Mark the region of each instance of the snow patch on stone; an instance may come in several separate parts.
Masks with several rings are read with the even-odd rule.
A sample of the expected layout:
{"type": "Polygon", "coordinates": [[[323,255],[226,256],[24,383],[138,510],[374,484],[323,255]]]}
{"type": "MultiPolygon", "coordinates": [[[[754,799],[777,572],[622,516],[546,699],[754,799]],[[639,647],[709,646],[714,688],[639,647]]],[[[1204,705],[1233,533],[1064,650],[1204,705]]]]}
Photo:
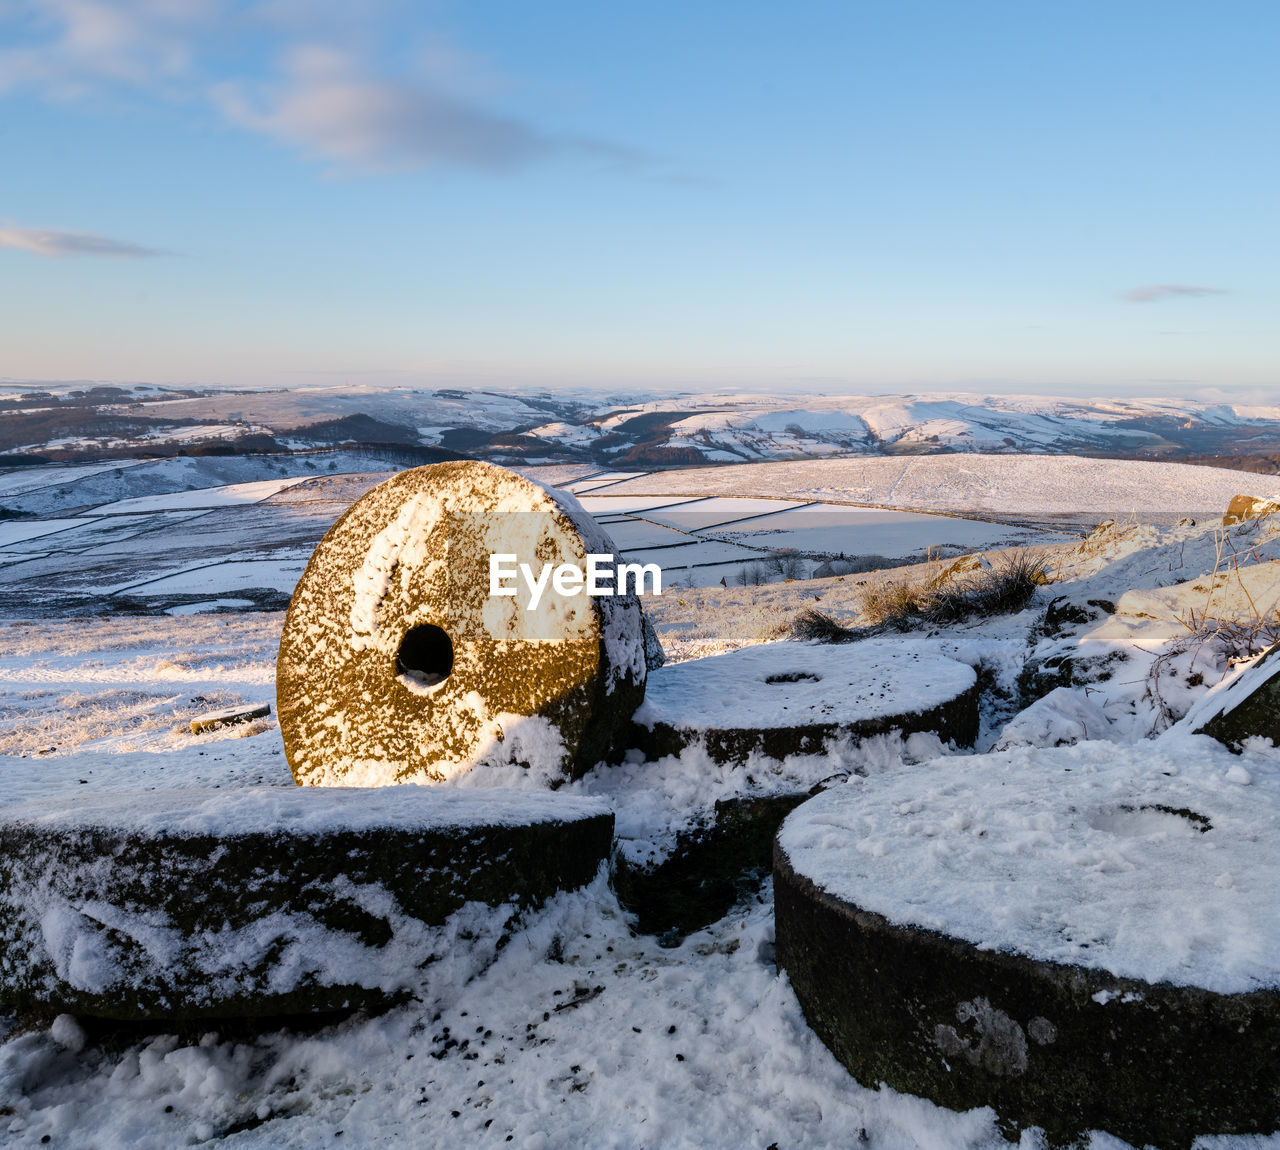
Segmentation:
{"type": "Polygon", "coordinates": [[[1280,754],[1247,752],[1243,763],[1212,740],[1204,738],[1137,747],[1091,742],[1055,749],[1016,748],[1005,752],[926,763],[865,780],[856,777],[806,803],[788,818],[778,838],[796,870],[833,895],[895,922],[942,932],[985,948],[1108,971],[1118,976],[1233,993],[1280,986],[1280,908],[1274,896],[1280,881],[1280,754]],[[1249,771],[1255,785],[1245,788],[1229,776],[1238,764],[1249,771]]]}
{"type": "Polygon", "coordinates": [[[921,640],[885,639],[842,645],[789,642],[768,643],[661,668],[649,676],[645,699],[634,719],[649,728],[659,723],[682,729],[758,729],[851,723],[866,719],[927,711],[950,701],[973,686],[977,677],[972,667],[942,654],[937,646],[921,640]]]}

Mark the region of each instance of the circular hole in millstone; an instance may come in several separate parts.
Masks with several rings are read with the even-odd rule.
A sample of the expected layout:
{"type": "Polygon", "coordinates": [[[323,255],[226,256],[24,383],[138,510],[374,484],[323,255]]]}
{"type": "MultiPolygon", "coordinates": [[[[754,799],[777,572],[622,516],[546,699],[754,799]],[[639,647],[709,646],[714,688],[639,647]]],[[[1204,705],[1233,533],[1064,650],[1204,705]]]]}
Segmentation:
{"type": "Polygon", "coordinates": [[[422,686],[433,686],[442,682],[450,675],[454,660],[453,644],[448,634],[441,628],[432,624],[422,624],[409,630],[402,640],[396,656],[396,673],[422,686]]]}
{"type": "Polygon", "coordinates": [[[767,676],[765,680],[766,684],[794,683],[803,681],[812,682],[817,682],[821,680],[821,676],[813,673],[798,671],[779,673],[767,676]]]}

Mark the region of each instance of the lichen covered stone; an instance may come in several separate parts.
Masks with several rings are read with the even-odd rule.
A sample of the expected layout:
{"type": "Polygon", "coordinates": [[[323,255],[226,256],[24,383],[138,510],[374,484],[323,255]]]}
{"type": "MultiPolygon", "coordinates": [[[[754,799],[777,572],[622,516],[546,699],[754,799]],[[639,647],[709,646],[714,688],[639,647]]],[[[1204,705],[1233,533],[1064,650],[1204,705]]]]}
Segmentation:
{"type": "Polygon", "coordinates": [[[1223,525],[1230,525],[1250,519],[1261,518],[1280,512],[1280,503],[1272,500],[1237,493],[1230,501],[1222,520],[1223,525]]]}
{"type": "Polygon", "coordinates": [[[646,666],[640,607],[635,595],[561,594],[549,582],[537,603],[522,579],[505,581],[517,594],[491,595],[490,556],[515,556],[506,567],[527,564],[536,576],[545,564],[585,566],[588,554],[613,554],[613,543],[572,497],[490,464],[458,461],[402,472],[361,497],[325,535],[296,588],[283,629],[277,666],[277,709],[290,767],[301,784],[354,785],[444,781],[486,762],[521,763],[554,782],[583,772],[610,753],[643,695],[646,666]]]}
{"type": "Polygon", "coordinates": [[[278,1016],[383,1007],[412,996],[424,998],[472,975],[491,961],[515,915],[560,891],[590,883],[611,850],[613,816],[601,803],[557,794],[487,788],[465,791],[413,786],[338,791],[271,787],[65,796],[7,808],[0,819],[0,1004],[14,1010],[54,1010],[127,1021],[278,1016]]]}

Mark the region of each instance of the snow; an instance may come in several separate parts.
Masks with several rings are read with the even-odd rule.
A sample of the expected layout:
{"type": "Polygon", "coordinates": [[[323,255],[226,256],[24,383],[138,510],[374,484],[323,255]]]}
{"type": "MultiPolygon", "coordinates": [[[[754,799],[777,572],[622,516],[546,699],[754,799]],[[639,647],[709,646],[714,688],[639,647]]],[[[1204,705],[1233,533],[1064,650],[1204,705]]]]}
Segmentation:
{"type": "Polygon", "coordinates": [[[858,740],[839,734],[827,740],[820,753],[791,755],[780,761],[755,750],[742,762],[726,763],[714,761],[699,739],[676,754],[651,762],[632,752],[622,764],[593,772],[569,785],[572,792],[602,798],[614,809],[617,849],[628,861],[647,865],[662,861],[676,847],[681,833],[713,822],[717,803],[721,800],[803,794],[854,774],[869,775],[897,769],[906,763],[935,759],[949,751],[933,733],[914,733],[904,738],[895,732],[858,740]]]}
{"type": "Polygon", "coordinates": [[[683,545],[695,541],[693,537],[677,529],[642,519],[626,519],[602,523],[614,545],[610,550],[630,552],[636,549],[683,545]]]}
{"type": "Polygon", "coordinates": [[[211,423],[188,426],[158,426],[148,432],[146,438],[168,442],[196,442],[212,439],[232,439],[269,430],[260,425],[243,424],[211,423]]]}
{"type": "Polygon", "coordinates": [[[1218,619],[1252,618],[1263,619],[1275,616],[1280,605],[1280,561],[1224,564],[1215,572],[1160,589],[1136,589],[1125,592],[1117,602],[1117,612],[1163,620],[1185,621],[1190,625],[1218,619]]]}
{"type": "MultiPolygon", "coordinates": [[[[1280,410],[1275,405],[1210,403],[1158,397],[1124,400],[966,393],[849,396],[684,393],[670,396],[618,397],[587,389],[531,396],[485,390],[344,387],[337,386],[170,397],[136,388],[118,403],[102,403],[95,409],[105,414],[125,412],[129,401],[143,400],[148,417],[199,420],[203,426],[140,432],[131,442],[146,445],[158,434],[166,439],[243,433],[266,429],[291,446],[309,447],[308,423],[359,414],[395,424],[426,442],[439,443],[447,431],[462,429],[521,434],[545,445],[548,459],[580,454],[605,432],[621,430],[619,441],[607,450],[616,456],[637,445],[692,449],[709,461],[774,460],[887,452],[1108,453],[1166,446],[1165,436],[1185,450],[1231,451],[1234,432],[1265,445],[1280,425],[1280,410]],[[633,423],[639,415],[660,417],[633,423]]],[[[124,445],[128,437],[74,437],[61,441],[66,447],[96,449],[106,442],[124,445]]],[[[574,478],[595,479],[599,464],[576,466],[574,478]]],[[[513,450],[500,442],[487,448],[497,459],[513,450]]],[[[55,444],[30,444],[33,451],[55,444]]]]}
{"type": "Polygon", "coordinates": [[[1054,749],[1021,748],[966,758],[950,757],[867,779],[855,777],[792,812],[778,836],[795,869],[828,893],[895,922],[941,932],[989,949],[1109,972],[1118,977],[1237,993],[1280,986],[1280,785],[1280,757],[1274,749],[1247,751],[1242,761],[1204,736],[1138,748],[1091,741],[1054,749]],[[1236,766],[1243,766],[1254,785],[1244,785],[1236,766]]]}
{"type": "Polygon", "coordinates": [[[1070,538],[1067,534],[954,516],[942,517],[886,509],[849,507],[830,504],[810,504],[774,515],[709,528],[707,534],[726,537],[756,546],[828,554],[863,555],[872,554],[895,558],[921,554],[932,548],[982,549],[1063,542],[1070,538]]]}
{"type": "Polygon", "coordinates": [[[589,492],[604,487],[610,486],[623,480],[634,478],[644,473],[631,471],[629,472],[599,472],[568,483],[565,489],[575,494],[589,492]]]}
{"type": "Polygon", "coordinates": [[[0,498],[9,497],[63,484],[69,482],[142,464],[142,460],[121,460],[102,463],[66,465],[45,465],[38,467],[0,470],[0,498]]]}
{"type": "Polygon", "coordinates": [[[702,565],[749,562],[767,557],[765,551],[752,549],[721,540],[695,540],[682,545],[653,548],[638,548],[625,552],[627,561],[640,564],[656,563],[664,569],[673,571],[702,565]]]}
{"type": "Polygon", "coordinates": [[[975,685],[974,669],[922,643],[898,640],[867,640],[857,644],[839,645],[787,642],[765,644],[689,662],[668,665],[650,673],[645,700],[636,713],[634,721],[650,728],[659,723],[683,729],[756,729],[853,723],[860,720],[924,712],[949,701],[975,685]]]}
{"type": "Polygon", "coordinates": [[[695,530],[726,525],[741,520],[751,520],[761,516],[800,507],[801,503],[791,500],[749,498],[745,497],[727,498],[713,497],[694,501],[672,508],[650,511],[645,517],[661,523],[665,523],[683,530],[695,530]]]}
{"type": "Polygon", "coordinates": [[[1048,747],[1074,744],[1082,741],[1107,739],[1112,732],[1112,725],[1102,707],[1080,691],[1067,687],[1057,687],[1022,710],[1005,725],[992,749],[1003,750],[1016,746],[1048,747]]]}
{"type": "MultiPolygon", "coordinates": [[[[0,770],[6,782],[0,808],[28,802],[40,806],[78,792],[96,796],[118,792],[165,791],[175,788],[210,788],[228,794],[243,788],[272,787],[287,792],[296,788],[283,753],[278,727],[272,722],[237,725],[195,736],[174,722],[166,722],[130,738],[117,734],[88,740],[69,752],[58,747],[49,753],[0,754],[0,770]]],[[[166,720],[187,709],[178,700],[161,699],[166,720]]],[[[109,697],[98,699],[104,708],[113,701],[109,697]]]]}
{"type": "Polygon", "coordinates": [[[1280,416],[1276,406],[1204,403],[1159,397],[1125,401],[968,393],[862,396],[710,394],[704,392],[630,403],[620,410],[609,404],[602,419],[598,399],[556,433],[549,425],[539,430],[545,439],[573,447],[600,430],[621,432],[620,452],[633,443],[696,450],[708,462],[736,462],[903,452],[1090,454],[1163,447],[1165,435],[1191,449],[1230,451],[1232,429],[1252,435],[1272,431],[1280,416]],[[640,415],[662,417],[631,430],[626,425],[640,415]]]}
{"type": "Polygon", "coordinates": [[[281,831],[300,836],[367,831],[390,825],[427,830],[523,825],[572,820],[609,812],[601,801],[570,795],[492,787],[466,790],[407,784],[399,787],[343,788],[259,786],[230,789],[189,787],[167,790],[51,795],[33,803],[0,806],[5,824],[22,823],[50,830],[102,829],[130,834],[192,837],[211,835],[223,837],[281,831]]]}
{"type": "Polygon", "coordinates": [[[222,608],[237,609],[254,606],[253,601],[244,599],[226,598],[220,598],[170,607],[165,610],[166,615],[179,616],[197,614],[216,611],[222,608]]]}
{"type": "Polygon", "coordinates": [[[295,476],[286,478],[250,482],[127,499],[105,504],[95,508],[95,513],[101,515],[114,515],[198,508],[212,508],[260,502],[306,480],[308,476],[295,476]]]}
{"type": "Polygon", "coordinates": [[[532,428],[522,434],[530,436],[550,440],[557,443],[583,446],[588,445],[600,436],[601,432],[595,428],[583,427],[558,421],[532,428]]]}
{"type": "Polygon", "coordinates": [[[642,497],[603,494],[599,495],[577,495],[579,503],[585,510],[594,515],[609,514],[634,514],[651,511],[661,508],[670,508],[693,504],[701,501],[695,498],[683,498],[671,496],[642,497]]]}
{"type": "Polygon", "coordinates": [[[4,1121],[13,1139],[38,1144],[45,1134],[67,1143],[154,1150],[227,1136],[237,1146],[509,1145],[529,1150],[567,1146],[672,1148],[765,1146],[847,1147],[863,1128],[892,1150],[995,1150],[1003,1145],[990,1109],[957,1114],[890,1090],[858,1086],[810,1031],[787,984],[773,969],[771,909],[759,901],[672,950],[636,936],[603,881],[584,892],[560,896],[522,925],[491,967],[475,976],[460,959],[449,988],[430,1009],[408,1008],[307,1034],[279,1032],[239,1041],[210,1032],[203,1038],[150,1037],[116,1050],[91,1047],[76,1055],[43,1029],[14,1038],[0,1052],[0,1090],[14,1110],[4,1121]]]}
{"type": "Polygon", "coordinates": [[[229,561],[203,565],[141,582],[132,582],[113,588],[112,593],[127,591],[154,594],[195,594],[227,592],[253,588],[271,588],[291,593],[307,564],[306,557],[298,559],[229,561]]]}
{"type": "Polygon", "coordinates": [[[1200,466],[1129,460],[1101,460],[1069,456],[961,455],[866,458],[769,463],[659,472],[617,484],[611,491],[619,495],[729,495],[782,496],[829,502],[869,503],[886,506],[1039,516],[1090,513],[1193,513],[1225,508],[1231,497],[1243,490],[1264,497],[1280,496],[1280,478],[1200,466]]]}
{"type": "Polygon", "coordinates": [[[55,480],[65,470],[62,482],[29,482],[20,492],[1,497],[10,509],[48,517],[83,513],[87,508],[139,498],[169,494],[188,495],[197,491],[261,481],[273,483],[284,476],[303,480],[334,470],[349,473],[386,472],[386,464],[348,452],[337,451],[320,456],[298,455],[255,456],[192,456],[147,460],[119,460],[110,465],[95,465],[85,468],[59,468],[39,469],[55,480]]]}
{"type": "Polygon", "coordinates": [[[29,520],[16,520],[0,521],[0,547],[6,547],[14,544],[44,537],[95,522],[93,519],[79,518],[80,519],[29,520]]]}
{"type": "Polygon", "coordinates": [[[66,553],[85,553],[94,548],[128,540],[143,532],[164,529],[207,514],[207,509],[132,515],[106,516],[83,520],[56,519],[29,521],[33,527],[37,523],[60,525],[31,543],[14,545],[14,551],[33,559],[37,552],[47,553],[51,549],[66,553]]]}
{"type": "Polygon", "coordinates": [[[60,1014],[54,1020],[49,1029],[49,1034],[52,1040],[59,1046],[73,1053],[78,1053],[83,1049],[86,1042],[86,1035],[73,1016],[66,1014],[60,1014]]]}
{"type": "MultiPolygon", "coordinates": [[[[496,962],[484,971],[463,952],[447,956],[435,994],[377,1018],[355,1017],[317,1031],[100,1038],[68,1018],[7,1035],[0,1061],[0,1142],[162,1148],[217,1138],[240,1146],[441,1144],[763,1147],[870,1145],[994,1150],[1005,1145],[989,1109],[958,1115],[917,1099],[856,1084],[817,1040],[772,962],[771,887],[673,949],[633,934],[631,922],[602,879],[514,925],[496,962]]],[[[696,745],[673,757],[594,770],[549,796],[537,781],[494,765],[432,790],[466,796],[485,786],[522,784],[521,795],[595,801],[615,810],[619,849],[632,861],[661,857],[683,829],[709,819],[719,798],[804,791],[821,784],[855,797],[848,819],[881,793],[924,804],[915,817],[882,809],[885,826],[940,827],[881,838],[893,867],[911,852],[936,872],[985,841],[948,825],[971,788],[985,799],[969,816],[1020,850],[991,881],[1015,883],[1058,862],[1081,900],[1054,899],[1055,882],[1014,898],[978,900],[999,918],[978,933],[1025,926],[1034,945],[1055,916],[1079,933],[1053,936],[1064,954],[1133,894],[1141,916],[1103,941],[1146,972],[1215,970],[1223,985],[1274,985],[1274,870],[1265,859],[1275,802],[1276,752],[1255,744],[1238,757],[1187,731],[1196,705],[1220,698],[1247,668],[1214,632],[1194,636],[1174,615],[1129,614],[1126,593],[1194,583],[1238,551],[1241,569],[1280,558],[1280,534],[1269,523],[1165,528],[1124,521],[1078,546],[1053,553],[1054,583],[1023,614],[942,628],[928,646],[983,672],[983,746],[1008,745],[982,757],[945,753],[934,735],[830,743],[822,754],[714,765],[696,745]],[[1028,660],[1058,653],[1080,661],[1122,654],[1108,678],[1057,690],[1026,708],[1015,684],[1028,660]],[[1076,605],[1106,599],[1126,609],[1050,635],[1032,629],[1048,599],[1061,595],[1076,605]],[[1116,812],[1120,805],[1184,805],[1214,822],[1204,835],[1163,811],[1116,812]],[[1062,809],[1067,787],[1098,797],[1093,824],[1062,809]],[[1029,788],[1035,801],[1008,805],[1000,779],[1029,788]],[[1149,953],[1136,927],[1152,930],[1149,953]]],[[[258,612],[68,618],[22,614],[27,583],[8,586],[0,642],[0,801],[58,809],[121,792],[152,794],[175,787],[212,789],[211,810],[247,792],[264,794],[262,815],[297,798],[274,719],[192,736],[191,716],[269,697],[282,616],[258,612]]],[[[671,490],[768,499],[890,503],[1041,518],[1045,508],[1203,508],[1221,515],[1230,493],[1275,494],[1274,478],[1213,471],[1222,488],[1199,484],[1205,469],[972,455],[905,459],[827,461],[611,479],[584,503],[601,516],[689,501],[671,490]]],[[[645,604],[675,658],[769,639],[806,605],[856,619],[858,580],[837,578],[664,595],[645,604]]],[[[65,496],[41,489],[50,514],[196,482],[230,482],[229,462],[184,460],[101,470],[65,496]]],[[[106,557],[118,586],[136,562],[140,581],[190,569],[206,536],[157,522],[106,557]]],[[[267,516],[279,500],[207,513],[235,563],[268,560],[251,547],[289,521],[267,516]]],[[[62,552],[38,576],[54,591],[94,581],[62,552]]],[[[361,484],[318,507],[314,540],[361,484]]],[[[1275,1139],[1202,1139],[1218,1149],[1280,1145],[1275,1139]]],[[[1095,1133],[1093,1150],[1118,1150],[1118,1140],[1095,1133]]],[[[904,876],[898,892],[911,912],[916,892],[904,876]]],[[[1051,403],[1025,401],[1027,412],[1053,415],[1051,403]]],[[[302,485],[280,498],[313,497],[302,485]]]]}

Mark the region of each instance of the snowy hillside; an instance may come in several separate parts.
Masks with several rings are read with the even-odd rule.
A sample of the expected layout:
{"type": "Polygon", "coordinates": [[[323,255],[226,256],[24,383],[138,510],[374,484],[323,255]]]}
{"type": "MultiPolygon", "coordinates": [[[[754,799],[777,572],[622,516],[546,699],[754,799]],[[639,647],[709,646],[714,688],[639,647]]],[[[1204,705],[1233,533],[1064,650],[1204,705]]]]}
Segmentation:
{"type": "MultiPolygon", "coordinates": [[[[1159,399],[1134,401],[1076,400],[1064,398],[935,394],[846,398],[802,397],[790,404],[742,396],[723,396],[723,409],[716,411],[717,397],[702,397],[698,406],[712,409],[674,420],[667,446],[696,448],[711,458],[727,461],[866,452],[918,453],[945,450],[968,452],[1004,451],[1058,453],[1081,449],[1110,454],[1148,454],[1194,443],[1197,436],[1211,443],[1224,428],[1273,435],[1280,409],[1196,404],[1159,399]]],[[[615,416],[609,423],[618,426],[625,417],[615,416]]],[[[658,411],[663,404],[648,404],[645,408],[658,411]]]]}
{"type": "Polygon", "coordinates": [[[944,452],[1087,454],[1134,458],[1280,453],[1280,406],[1200,402],[1162,398],[1123,400],[958,393],[848,396],[725,394],[611,395],[590,391],[514,392],[330,386],[254,392],[168,390],[152,387],[34,388],[0,385],[0,454],[39,455],[62,460],[150,450],[313,450],[343,443],[370,443],[526,462],[574,459],[643,467],[863,455],[911,455],[944,452]]]}

